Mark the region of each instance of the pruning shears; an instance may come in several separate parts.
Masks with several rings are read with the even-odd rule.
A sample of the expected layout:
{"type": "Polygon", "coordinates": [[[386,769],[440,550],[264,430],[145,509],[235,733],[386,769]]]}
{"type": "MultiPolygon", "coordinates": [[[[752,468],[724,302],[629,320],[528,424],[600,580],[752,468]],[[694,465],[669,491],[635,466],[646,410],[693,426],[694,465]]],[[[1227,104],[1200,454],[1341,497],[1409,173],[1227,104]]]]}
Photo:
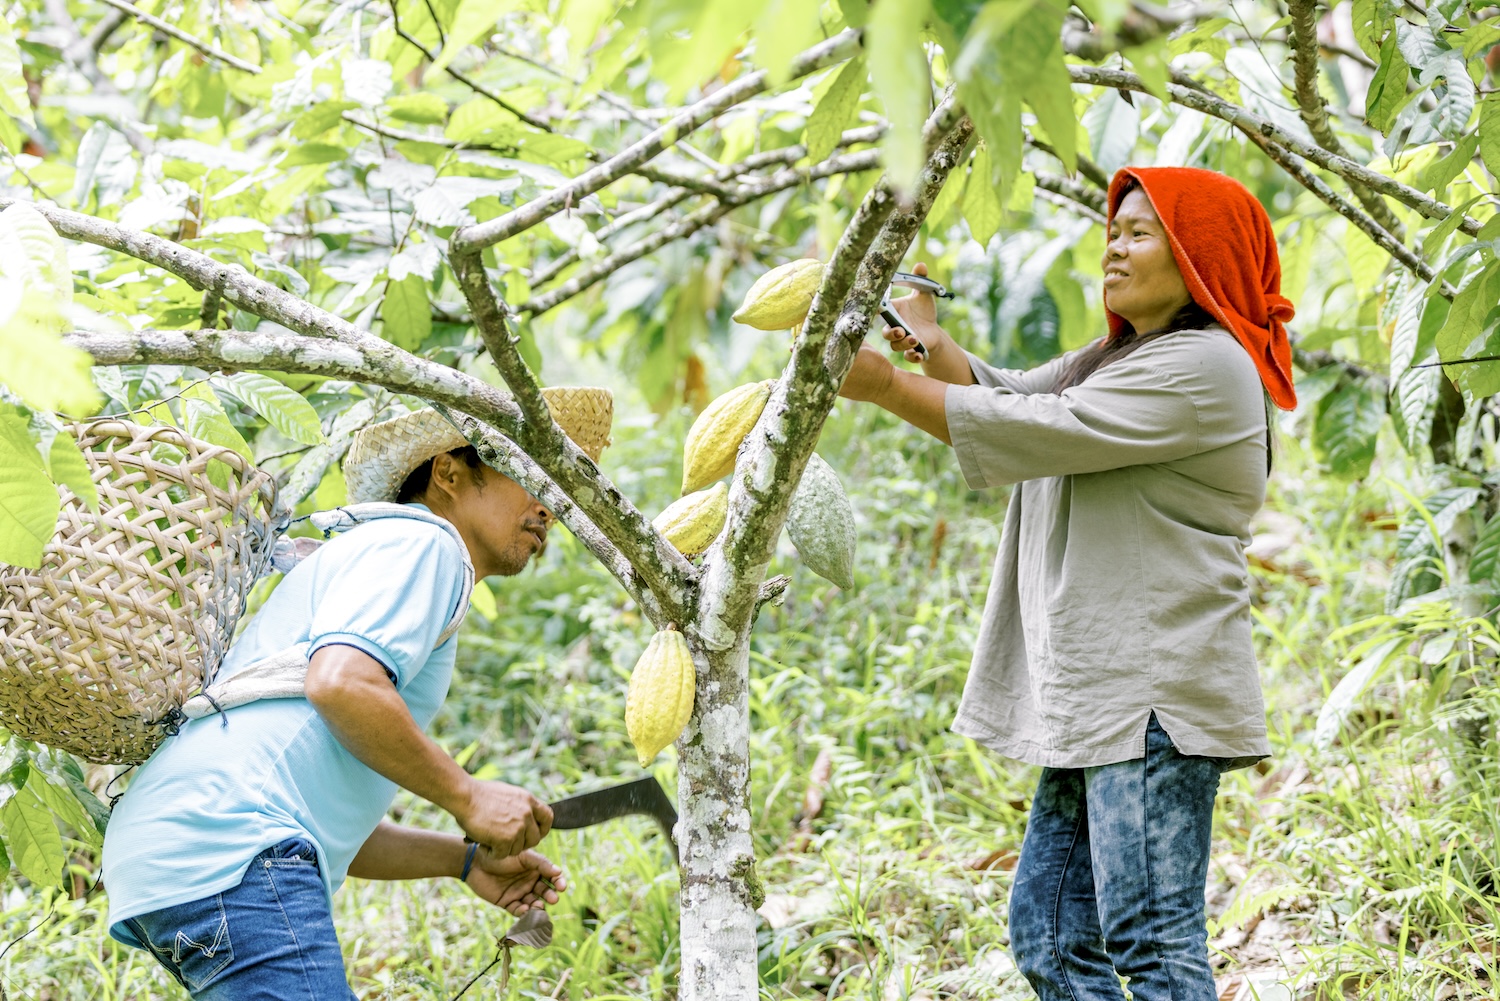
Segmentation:
{"type": "Polygon", "coordinates": [[[943,284],[926,277],[904,272],[896,272],[880,303],[880,316],[888,326],[902,330],[916,341],[915,350],[921,360],[925,361],[928,356],[928,349],[915,332],[894,309],[890,293],[891,288],[901,286],[932,294],[939,298],[951,299],[956,297],[943,284]]]}

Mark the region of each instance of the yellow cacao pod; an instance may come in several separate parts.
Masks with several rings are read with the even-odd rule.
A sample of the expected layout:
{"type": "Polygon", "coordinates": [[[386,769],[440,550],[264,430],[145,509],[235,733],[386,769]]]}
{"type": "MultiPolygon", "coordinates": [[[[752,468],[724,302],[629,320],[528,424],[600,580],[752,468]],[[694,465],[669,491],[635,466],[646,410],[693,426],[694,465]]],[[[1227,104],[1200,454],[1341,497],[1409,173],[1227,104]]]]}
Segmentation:
{"type": "Polygon", "coordinates": [[[627,691],[626,720],[627,732],[637,751],[639,763],[644,767],[650,763],[660,751],[675,741],[687,724],[693,708],[695,695],[695,668],[683,634],[674,629],[655,632],[633,670],[627,691]]]}
{"type": "Polygon", "coordinates": [[[707,550],[723,529],[727,517],[728,497],[728,485],[720,482],[711,489],[698,491],[675,501],[665,509],[653,520],[653,524],[674,547],[687,557],[696,556],[707,550]]]}
{"type": "Polygon", "coordinates": [[[783,330],[801,323],[809,311],[813,297],[822,280],[824,265],[816,259],[804,258],[784,264],[764,274],[748,290],[740,308],[733,315],[734,321],[762,330],[783,330]]]}
{"type": "Polygon", "coordinates": [[[698,417],[688,432],[684,449],[683,495],[698,490],[733,472],[738,449],[759,418],[769,398],[775,379],[762,382],[746,384],[729,391],[712,401],[698,417]]]}

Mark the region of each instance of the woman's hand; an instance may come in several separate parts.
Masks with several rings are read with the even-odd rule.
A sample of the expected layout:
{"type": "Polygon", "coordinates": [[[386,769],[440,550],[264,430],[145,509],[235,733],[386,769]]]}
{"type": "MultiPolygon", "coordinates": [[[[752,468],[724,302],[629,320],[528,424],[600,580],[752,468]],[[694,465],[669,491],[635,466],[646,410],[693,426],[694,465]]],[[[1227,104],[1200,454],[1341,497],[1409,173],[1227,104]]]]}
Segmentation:
{"type": "Polygon", "coordinates": [[[529,910],[557,903],[561,892],[566,890],[567,882],[562,869],[537,852],[529,850],[510,856],[500,856],[481,845],[476,852],[474,863],[466,882],[475,895],[520,917],[529,910]]]}
{"type": "Polygon", "coordinates": [[[867,345],[862,344],[855,356],[853,365],[840,391],[840,395],[850,400],[879,403],[889,390],[895,373],[895,367],[884,355],[867,345]]]}
{"type": "MultiPolygon", "coordinates": [[[[892,301],[893,308],[918,337],[914,338],[898,327],[886,327],[882,335],[890,345],[892,351],[903,353],[903,357],[910,362],[924,361],[929,364],[939,359],[947,352],[951,339],[937,322],[935,297],[931,293],[920,291],[892,301]],[[927,348],[928,356],[925,360],[916,353],[917,339],[927,348]]],[[[924,262],[914,265],[913,274],[926,277],[928,269],[924,262]]]]}

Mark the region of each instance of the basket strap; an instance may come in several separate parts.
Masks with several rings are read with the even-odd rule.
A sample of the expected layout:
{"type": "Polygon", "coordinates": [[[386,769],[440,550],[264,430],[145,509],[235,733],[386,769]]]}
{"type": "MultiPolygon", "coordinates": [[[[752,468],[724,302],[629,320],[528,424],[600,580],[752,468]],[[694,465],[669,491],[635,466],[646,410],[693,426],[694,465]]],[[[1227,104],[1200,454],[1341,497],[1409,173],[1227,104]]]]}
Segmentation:
{"type": "MultiPolygon", "coordinates": [[[[301,646],[287,649],[252,663],[226,679],[206,685],[201,693],[187,700],[181,708],[183,715],[192,720],[263,699],[304,697],[305,679],[309,664],[301,646]]],[[[457,633],[467,613],[475,580],[475,571],[462,538],[451,523],[419,509],[397,504],[373,502],[314,513],[308,520],[328,537],[334,532],[350,530],[372,521],[395,517],[419,520],[443,528],[458,545],[464,566],[461,594],[447,623],[434,644],[435,651],[457,633]]],[[[285,572],[313,553],[321,542],[303,537],[295,540],[284,538],[277,541],[275,569],[285,572]]]]}

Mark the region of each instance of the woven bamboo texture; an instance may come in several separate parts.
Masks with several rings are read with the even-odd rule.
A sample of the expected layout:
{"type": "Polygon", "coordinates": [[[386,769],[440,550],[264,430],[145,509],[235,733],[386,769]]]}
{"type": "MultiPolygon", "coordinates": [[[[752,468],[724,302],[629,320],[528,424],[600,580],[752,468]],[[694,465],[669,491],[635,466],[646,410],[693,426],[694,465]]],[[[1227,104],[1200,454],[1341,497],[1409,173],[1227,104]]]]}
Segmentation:
{"type": "Polygon", "coordinates": [[[263,570],[284,520],[278,513],[274,480],[234,451],[205,444],[170,426],[144,427],[114,418],[72,426],[90,466],[100,502],[97,516],[64,486],[57,529],[37,570],[0,565],[0,727],[98,763],[143,762],[167,734],[182,702],[213,676],[231,640],[250,588],[263,570]]]}
{"type": "MultiPolygon", "coordinates": [[[[361,429],[354,439],[343,464],[349,500],[358,503],[394,500],[407,476],[420,465],[438,454],[463,447],[467,442],[453,425],[434,409],[423,409],[361,429]]],[[[614,402],[610,390],[593,387],[551,387],[541,390],[554,419],[572,441],[596,463],[604,447],[610,444],[614,402]]]]}

